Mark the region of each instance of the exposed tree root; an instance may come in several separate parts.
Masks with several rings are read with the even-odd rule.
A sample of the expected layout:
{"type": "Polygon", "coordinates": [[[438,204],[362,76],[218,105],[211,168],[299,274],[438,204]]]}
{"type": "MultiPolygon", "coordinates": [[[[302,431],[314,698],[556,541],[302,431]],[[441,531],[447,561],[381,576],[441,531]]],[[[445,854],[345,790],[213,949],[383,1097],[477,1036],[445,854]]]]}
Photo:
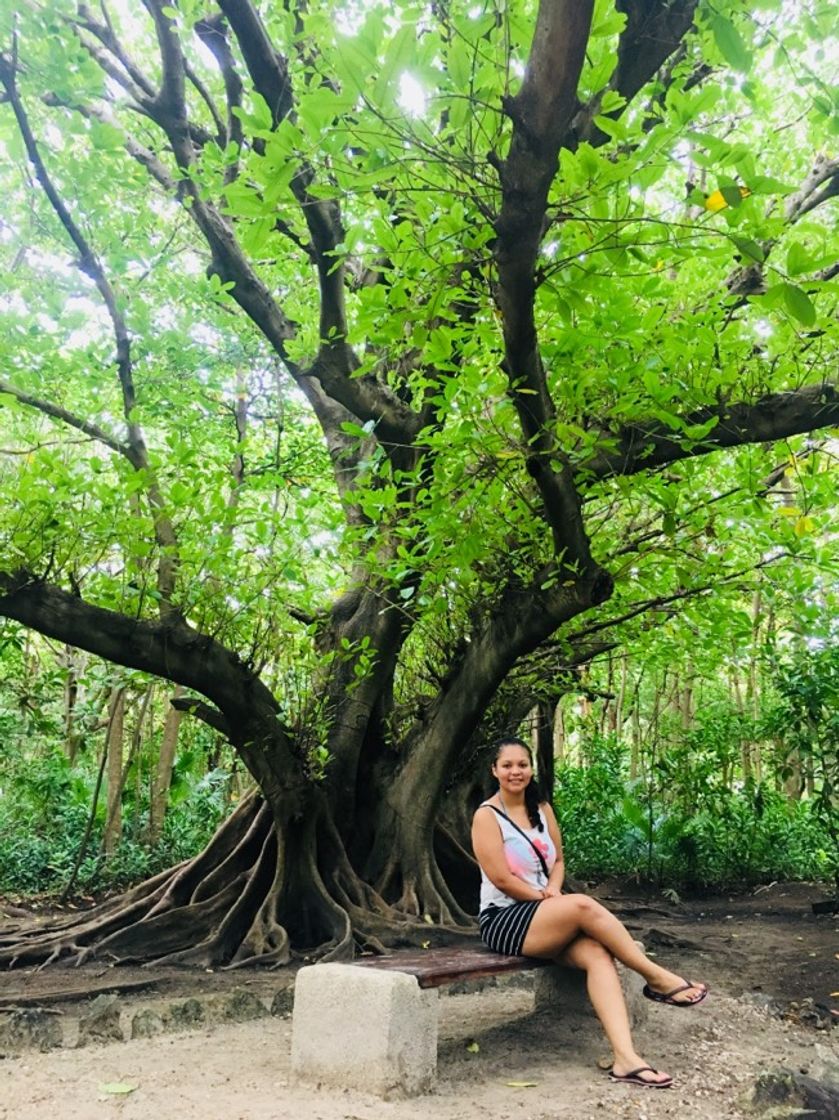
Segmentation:
{"type": "Polygon", "coordinates": [[[363,951],[381,953],[396,945],[419,945],[428,938],[429,931],[428,924],[388,903],[379,892],[361,878],[352,866],[329,814],[324,814],[324,834],[331,842],[327,849],[327,861],[330,871],[325,875],[330,893],[343,908],[349,917],[356,945],[363,951]]]}
{"type": "Polygon", "coordinates": [[[247,903],[258,883],[263,855],[272,835],[270,812],[260,798],[253,796],[245,799],[218,831],[201,854],[82,914],[66,915],[47,923],[38,923],[0,937],[0,968],[36,964],[45,966],[60,960],[77,965],[94,956],[122,963],[200,963],[206,966],[226,963],[242,939],[242,931],[236,932],[236,918],[241,926],[247,903]]]}
{"type": "Polygon", "coordinates": [[[380,952],[392,944],[418,944],[429,937],[429,919],[451,933],[474,934],[474,923],[451,896],[431,852],[420,859],[417,873],[409,877],[395,860],[389,873],[402,892],[395,904],[361,878],[351,864],[327,806],[323,803],[283,830],[276,829],[270,807],[256,793],[245,799],[199,855],[88,911],[0,931],[0,967],[82,963],[94,957],[115,963],[192,965],[206,967],[280,966],[292,959],[350,960],[357,949],[380,952]]]}
{"type": "Polygon", "coordinates": [[[401,893],[392,905],[397,912],[422,919],[425,923],[441,925],[451,932],[475,932],[475,920],[459,904],[447,885],[438,867],[432,851],[425,849],[416,853],[410,863],[396,851],[388,860],[376,884],[377,891],[385,897],[399,889],[401,893]]]}

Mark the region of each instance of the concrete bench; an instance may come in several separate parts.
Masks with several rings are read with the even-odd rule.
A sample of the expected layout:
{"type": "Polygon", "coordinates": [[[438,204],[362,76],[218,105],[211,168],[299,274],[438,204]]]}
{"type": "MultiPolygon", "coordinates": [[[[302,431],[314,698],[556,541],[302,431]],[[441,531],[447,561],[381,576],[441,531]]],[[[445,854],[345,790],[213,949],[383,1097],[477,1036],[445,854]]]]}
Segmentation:
{"type": "MultiPolygon", "coordinates": [[[[292,1029],[292,1069],[301,1080],[372,1092],[383,1096],[420,1094],[431,1089],[436,1074],[438,989],[450,983],[536,969],[535,1007],[577,1012],[588,1006],[583,973],[532,958],[503,956],[478,946],[431,950],[418,953],[401,952],[348,964],[321,964],[302,968],[296,977],[292,1029]]],[[[631,1017],[636,1025],[646,1013],[646,1002],[639,996],[643,980],[619,966],[631,1017]]]]}

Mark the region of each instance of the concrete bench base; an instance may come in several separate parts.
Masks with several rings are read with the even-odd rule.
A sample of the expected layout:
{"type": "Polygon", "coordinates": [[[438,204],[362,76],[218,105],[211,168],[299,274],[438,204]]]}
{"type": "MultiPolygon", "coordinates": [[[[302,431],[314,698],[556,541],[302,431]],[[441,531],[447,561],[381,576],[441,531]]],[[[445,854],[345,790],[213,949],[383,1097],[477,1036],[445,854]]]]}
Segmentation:
{"type": "Polygon", "coordinates": [[[293,1015],[292,1069],[299,1078],[335,1086],[353,1088],[384,1096],[399,1095],[414,1096],[430,1090],[435,1077],[437,1056],[437,990],[421,990],[415,977],[402,973],[358,968],[350,964],[329,964],[302,967],[296,978],[293,1015]]]}
{"type": "MultiPolygon", "coordinates": [[[[296,977],[292,1031],[292,1070],[302,1081],[355,1089],[386,1097],[419,1095],[432,1089],[436,1073],[438,993],[436,989],[421,989],[415,977],[398,971],[358,967],[351,964],[323,964],[302,968],[296,977]]],[[[563,1014],[590,1013],[583,974],[557,965],[540,969],[535,978],[535,1002],[537,1010],[548,1007],[563,1014]]],[[[640,995],[642,981],[636,974],[621,969],[622,982],[634,1026],[646,1013],[646,1004],[640,995]]]]}

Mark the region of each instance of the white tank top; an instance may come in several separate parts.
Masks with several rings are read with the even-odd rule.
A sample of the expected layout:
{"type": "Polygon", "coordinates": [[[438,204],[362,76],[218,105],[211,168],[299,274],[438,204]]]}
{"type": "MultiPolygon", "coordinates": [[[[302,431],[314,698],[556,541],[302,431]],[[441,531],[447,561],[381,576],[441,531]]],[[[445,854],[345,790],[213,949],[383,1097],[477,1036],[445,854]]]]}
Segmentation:
{"type": "MultiPolygon", "coordinates": [[[[536,852],[526,836],[541,853],[550,872],[556,861],[556,849],[547,828],[547,823],[541,808],[538,813],[544,829],[540,832],[537,828],[519,829],[507,818],[490,809],[500,828],[507,865],[510,871],[524,882],[538,889],[543,889],[548,883],[536,852]]],[[[480,911],[489,906],[506,907],[517,901],[499,890],[489,879],[481,867],[480,911]]]]}

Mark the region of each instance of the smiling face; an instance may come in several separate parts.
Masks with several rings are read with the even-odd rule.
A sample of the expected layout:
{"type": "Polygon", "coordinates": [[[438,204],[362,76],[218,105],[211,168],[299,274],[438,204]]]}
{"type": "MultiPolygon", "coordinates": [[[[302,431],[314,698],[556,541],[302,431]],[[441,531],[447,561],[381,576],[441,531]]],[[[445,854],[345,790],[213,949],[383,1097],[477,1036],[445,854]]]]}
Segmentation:
{"type": "Polygon", "coordinates": [[[529,753],[525,748],[517,744],[508,744],[501,747],[492,768],[492,772],[499,784],[500,792],[511,794],[522,793],[533,778],[533,769],[529,753]]]}

